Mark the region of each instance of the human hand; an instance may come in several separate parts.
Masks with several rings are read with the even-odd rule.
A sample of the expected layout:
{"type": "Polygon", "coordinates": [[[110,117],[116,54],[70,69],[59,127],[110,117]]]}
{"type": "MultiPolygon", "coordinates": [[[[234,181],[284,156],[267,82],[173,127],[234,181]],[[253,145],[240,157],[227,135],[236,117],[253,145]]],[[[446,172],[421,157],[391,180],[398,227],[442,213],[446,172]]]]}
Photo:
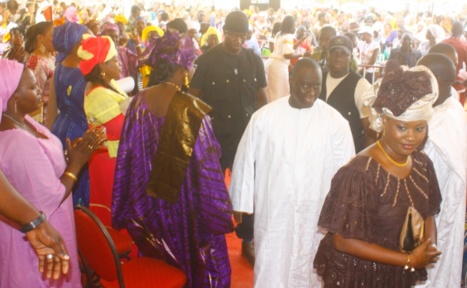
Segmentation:
{"type": "Polygon", "coordinates": [[[73,141],[73,143],[67,138],[67,143],[68,151],[67,155],[69,159],[69,166],[73,166],[79,171],[81,167],[85,165],[91,156],[93,152],[99,148],[106,140],[106,133],[104,127],[92,127],[86,131],[82,138],[79,138],[73,141]]]}
{"type": "Polygon", "coordinates": [[[308,38],[308,35],[303,36],[300,40],[299,38],[298,43],[302,43],[304,41],[308,38]]]}
{"type": "Polygon", "coordinates": [[[423,268],[432,263],[436,263],[439,259],[439,257],[443,252],[439,251],[434,243],[432,243],[431,238],[425,241],[419,246],[412,251],[412,259],[409,265],[417,269],[423,268]]]}
{"type": "Polygon", "coordinates": [[[235,220],[237,223],[238,224],[242,223],[242,218],[243,212],[233,211],[233,215],[235,220]]]}
{"type": "Polygon", "coordinates": [[[13,48],[11,53],[9,54],[8,58],[11,60],[15,60],[19,62],[22,62],[26,54],[26,53],[25,49],[21,46],[13,48]]]}
{"type": "MultiPolygon", "coordinates": [[[[78,137],[80,138],[77,138],[72,141],[71,140],[71,144],[72,150],[81,140],[82,142],[82,137],[78,137]]],[[[68,149],[66,149],[65,151],[64,149],[64,153],[65,159],[67,164],[69,164],[70,160],[68,153],[68,149]]],[[[67,143],[67,148],[68,146],[68,141],[67,143]]]]}
{"type": "Polygon", "coordinates": [[[130,38],[136,45],[140,45],[141,43],[140,44],[140,39],[138,34],[137,31],[134,31],[130,33],[130,38]]]}
{"type": "Polygon", "coordinates": [[[64,242],[60,234],[46,221],[45,221],[35,229],[26,233],[26,236],[37,255],[39,260],[39,271],[43,273],[45,267],[46,271],[45,275],[49,279],[52,277],[57,280],[61,274],[67,274],[69,269],[69,262],[70,258],[64,242]],[[54,255],[49,259],[46,255],[54,255]]]}
{"type": "Polygon", "coordinates": [[[311,57],[312,54],[310,50],[309,50],[305,51],[305,53],[303,55],[303,57],[311,57]]]}

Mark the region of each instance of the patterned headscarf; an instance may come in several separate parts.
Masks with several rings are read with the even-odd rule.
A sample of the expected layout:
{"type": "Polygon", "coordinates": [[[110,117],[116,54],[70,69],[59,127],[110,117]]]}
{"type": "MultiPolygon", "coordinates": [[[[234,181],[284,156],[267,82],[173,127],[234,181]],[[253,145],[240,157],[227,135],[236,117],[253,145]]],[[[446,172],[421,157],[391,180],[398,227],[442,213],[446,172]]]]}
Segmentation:
{"type": "Polygon", "coordinates": [[[84,33],[86,32],[87,28],[86,26],[78,24],[74,22],[68,22],[60,26],[54,28],[53,43],[55,50],[59,52],[56,59],[56,63],[62,62],[67,56],[75,45],[81,40],[84,33]]]}
{"type": "Polygon", "coordinates": [[[86,40],[83,40],[79,49],[78,50],[78,56],[82,59],[79,65],[81,72],[85,75],[89,74],[96,65],[106,62],[117,55],[117,51],[113,42],[110,37],[104,36],[96,37],[86,34],[82,37],[86,40]]]}
{"type": "MultiPolygon", "coordinates": [[[[0,108],[1,112],[5,112],[7,107],[7,103],[11,97],[18,87],[24,68],[24,65],[18,62],[6,59],[0,58],[0,75],[8,75],[8,77],[0,77],[0,108]]],[[[2,116],[0,113],[0,123],[2,116]]]]}
{"type": "Polygon", "coordinates": [[[371,113],[370,118],[371,128],[380,133],[383,127],[382,115],[404,122],[410,121],[429,120],[433,112],[433,104],[438,97],[438,84],[436,78],[429,69],[424,66],[419,65],[409,69],[405,66],[401,66],[387,73],[381,81],[377,81],[363,96],[363,101],[364,105],[370,107],[371,113]]]}
{"type": "Polygon", "coordinates": [[[120,34],[120,30],[118,25],[117,24],[106,22],[101,28],[101,34],[105,35],[106,34],[110,31],[114,31],[118,33],[116,34],[120,34]]]}
{"type": "Polygon", "coordinates": [[[176,32],[171,32],[166,31],[163,37],[156,39],[154,47],[145,61],[146,65],[153,67],[161,60],[166,60],[173,64],[178,64],[188,69],[190,68],[194,61],[195,55],[190,51],[183,51],[180,48],[180,35],[176,32]]]}

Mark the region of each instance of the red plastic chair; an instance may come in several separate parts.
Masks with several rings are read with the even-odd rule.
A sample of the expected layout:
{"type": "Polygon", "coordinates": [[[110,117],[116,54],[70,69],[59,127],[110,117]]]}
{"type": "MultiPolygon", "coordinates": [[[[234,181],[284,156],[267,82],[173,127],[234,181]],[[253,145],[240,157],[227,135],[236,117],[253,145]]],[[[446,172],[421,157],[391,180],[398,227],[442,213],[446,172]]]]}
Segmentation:
{"type": "Polygon", "coordinates": [[[89,210],[94,213],[103,224],[109,233],[114,243],[119,256],[121,259],[124,258],[130,261],[130,253],[133,249],[134,245],[133,241],[128,232],[123,230],[119,231],[111,227],[111,212],[110,208],[104,205],[95,203],[90,203],[89,210]]]}
{"type": "MultiPolygon", "coordinates": [[[[182,271],[175,267],[169,265],[163,261],[146,257],[139,257],[121,264],[114,244],[108,232],[100,220],[87,208],[80,206],[76,206],[74,211],[77,236],[78,249],[84,263],[91,269],[93,273],[100,277],[100,283],[103,287],[140,288],[148,287],[173,288],[183,287],[186,282],[186,276],[182,271]]],[[[95,285],[93,279],[88,279],[88,284],[95,285]]]]}

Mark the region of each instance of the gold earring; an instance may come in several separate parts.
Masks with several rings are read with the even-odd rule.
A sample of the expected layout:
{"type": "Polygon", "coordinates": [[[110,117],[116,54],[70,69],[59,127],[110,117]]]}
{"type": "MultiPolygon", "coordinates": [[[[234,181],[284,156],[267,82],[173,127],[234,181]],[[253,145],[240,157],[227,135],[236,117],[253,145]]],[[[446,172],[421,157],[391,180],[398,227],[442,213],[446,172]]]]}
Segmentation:
{"type": "Polygon", "coordinates": [[[189,81],[188,72],[185,72],[185,79],[184,83],[186,88],[189,88],[189,81]]]}
{"type": "Polygon", "coordinates": [[[46,50],[44,45],[41,43],[40,42],[39,49],[42,54],[45,53],[45,49],[46,50]]]}
{"type": "Polygon", "coordinates": [[[17,100],[15,100],[15,105],[14,107],[15,111],[15,115],[17,112],[17,100]]]}
{"type": "Polygon", "coordinates": [[[100,75],[100,76],[103,80],[105,77],[105,72],[101,72],[100,75]]]}

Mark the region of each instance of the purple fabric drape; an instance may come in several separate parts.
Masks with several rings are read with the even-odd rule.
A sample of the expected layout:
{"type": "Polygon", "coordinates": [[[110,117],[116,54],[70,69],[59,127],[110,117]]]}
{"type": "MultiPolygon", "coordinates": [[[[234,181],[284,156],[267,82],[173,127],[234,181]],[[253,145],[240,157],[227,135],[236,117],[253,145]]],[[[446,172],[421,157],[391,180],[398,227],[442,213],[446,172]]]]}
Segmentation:
{"type": "Polygon", "coordinates": [[[117,46],[118,55],[118,59],[122,69],[120,74],[120,78],[130,77],[136,77],[137,71],[138,73],[138,55],[134,52],[125,47],[121,46],[117,46]]]}
{"type": "Polygon", "coordinates": [[[220,149],[213,133],[209,117],[203,119],[199,133],[181,190],[178,202],[172,203],[151,197],[145,192],[151,170],[151,161],[156,153],[165,118],[158,118],[149,111],[144,101],[145,90],[135,96],[126,115],[119,148],[115,175],[112,210],[112,224],[116,229],[127,228],[141,252],[145,256],[162,259],[184,271],[188,277],[186,287],[230,287],[230,276],[231,272],[224,234],[233,231],[233,224],[231,218],[232,208],[219,163],[220,149]]]}

